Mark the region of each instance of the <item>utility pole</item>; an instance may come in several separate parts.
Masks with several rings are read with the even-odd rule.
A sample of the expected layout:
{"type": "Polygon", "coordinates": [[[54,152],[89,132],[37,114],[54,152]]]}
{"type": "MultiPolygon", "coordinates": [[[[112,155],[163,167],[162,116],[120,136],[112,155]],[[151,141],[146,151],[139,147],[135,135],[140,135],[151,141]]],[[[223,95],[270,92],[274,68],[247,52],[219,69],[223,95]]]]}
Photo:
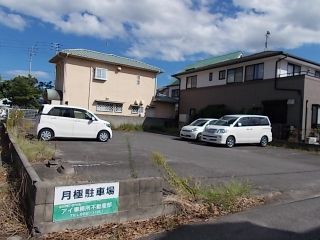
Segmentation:
{"type": "Polygon", "coordinates": [[[32,71],[32,64],[33,56],[37,55],[36,54],[37,49],[38,51],[37,44],[38,43],[34,44],[31,48],[27,49],[29,50],[28,56],[29,54],[29,75],[31,75],[32,71]]]}
{"type": "Polygon", "coordinates": [[[62,44],[56,42],[52,42],[51,45],[51,50],[54,50],[56,54],[59,52],[60,52],[62,45],[62,44]]]}
{"type": "Polygon", "coordinates": [[[268,38],[269,38],[271,34],[270,31],[267,31],[265,35],[265,51],[269,50],[268,49],[268,38]]]}

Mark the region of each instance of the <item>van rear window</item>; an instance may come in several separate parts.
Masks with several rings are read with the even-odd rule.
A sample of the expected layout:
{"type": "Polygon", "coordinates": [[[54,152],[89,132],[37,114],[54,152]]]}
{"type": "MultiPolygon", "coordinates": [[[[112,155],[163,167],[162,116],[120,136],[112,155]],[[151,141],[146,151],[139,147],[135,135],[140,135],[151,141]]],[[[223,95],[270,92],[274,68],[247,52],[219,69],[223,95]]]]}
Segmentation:
{"type": "Polygon", "coordinates": [[[43,105],[41,106],[40,107],[38,111],[38,115],[41,115],[43,111],[44,107],[43,105]]]}

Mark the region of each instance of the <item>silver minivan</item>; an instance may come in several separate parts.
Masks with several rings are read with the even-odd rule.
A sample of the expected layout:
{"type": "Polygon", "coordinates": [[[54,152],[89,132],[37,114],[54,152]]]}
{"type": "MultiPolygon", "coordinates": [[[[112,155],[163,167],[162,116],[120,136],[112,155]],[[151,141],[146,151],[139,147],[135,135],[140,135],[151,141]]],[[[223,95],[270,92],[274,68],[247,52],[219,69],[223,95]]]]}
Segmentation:
{"type": "Polygon", "coordinates": [[[263,147],[272,141],[271,123],[267,116],[259,115],[226,115],[221,118],[213,125],[206,127],[202,135],[201,140],[205,142],[220,144],[224,144],[228,147],[232,147],[236,144],[245,143],[258,143],[263,147]]]}

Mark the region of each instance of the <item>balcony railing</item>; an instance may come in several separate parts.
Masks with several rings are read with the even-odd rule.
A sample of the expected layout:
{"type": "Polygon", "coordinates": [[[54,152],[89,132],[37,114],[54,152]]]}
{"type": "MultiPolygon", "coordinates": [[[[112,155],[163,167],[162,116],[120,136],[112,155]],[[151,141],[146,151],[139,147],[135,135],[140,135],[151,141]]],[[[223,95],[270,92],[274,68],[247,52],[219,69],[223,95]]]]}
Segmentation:
{"type": "Polygon", "coordinates": [[[290,73],[286,73],[278,74],[279,79],[280,78],[285,77],[295,76],[304,75],[314,77],[320,79],[320,77],[319,73],[314,73],[307,71],[299,71],[301,72],[290,73]]]}

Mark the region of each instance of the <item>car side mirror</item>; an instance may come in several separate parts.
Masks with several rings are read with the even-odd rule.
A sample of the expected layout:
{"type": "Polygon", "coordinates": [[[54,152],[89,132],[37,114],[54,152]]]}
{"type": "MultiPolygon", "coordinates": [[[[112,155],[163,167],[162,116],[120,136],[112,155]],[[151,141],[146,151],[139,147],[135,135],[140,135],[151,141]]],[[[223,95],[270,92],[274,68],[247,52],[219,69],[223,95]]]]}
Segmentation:
{"type": "Polygon", "coordinates": [[[237,126],[240,127],[242,126],[242,123],[238,123],[237,126]]]}
{"type": "Polygon", "coordinates": [[[92,116],[91,119],[91,121],[95,121],[96,120],[95,117],[92,116]]]}

